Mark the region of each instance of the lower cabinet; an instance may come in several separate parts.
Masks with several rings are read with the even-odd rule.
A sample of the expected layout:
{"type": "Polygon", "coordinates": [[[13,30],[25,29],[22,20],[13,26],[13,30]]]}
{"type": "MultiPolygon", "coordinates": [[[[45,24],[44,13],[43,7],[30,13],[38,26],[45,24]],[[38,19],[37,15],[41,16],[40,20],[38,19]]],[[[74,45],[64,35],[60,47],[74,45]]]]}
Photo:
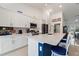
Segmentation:
{"type": "Polygon", "coordinates": [[[14,43],[14,48],[16,49],[21,47],[25,45],[27,45],[27,38],[25,37],[15,37],[14,40],[15,38],[14,43]]]}
{"type": "Polygon", "coordinates": [[[11,37],[9,37],[6,36],[1,38],[2,40],[2,45],[1,43],[2,47],[1,46],[2,52],[1,50],[2,54],[6,52],[11,51],[13,49],[13,45],[11,39],[11,37]]]}
{"type": "Polygon", "coordinates": [[[2,39],[0,39],[0,55],[2,51],[2,39]]]}
{"type": "Polygon", "coordinates": [[[19,37],[15,36],[16,37],[9,36],[2,36],[4,37],[0,37],[1,44],[0,47],[0,55],[3,54],[4,54],[13,50],[23,47],[23,46],[27,45],[27,37],[21,37],[21,36],[19,37]]]}
{"type": "Polygon", "coordinates": [[[38,41],[34,40],[30,38],[28,38],[28,56],[38,56],[38,41]]]}

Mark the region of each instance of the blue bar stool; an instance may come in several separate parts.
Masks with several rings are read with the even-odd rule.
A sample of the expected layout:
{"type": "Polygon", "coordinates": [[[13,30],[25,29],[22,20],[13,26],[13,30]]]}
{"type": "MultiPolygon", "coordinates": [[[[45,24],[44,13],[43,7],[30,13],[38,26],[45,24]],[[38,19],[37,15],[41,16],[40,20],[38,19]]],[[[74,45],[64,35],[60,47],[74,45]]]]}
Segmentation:
{"type": "Polygon", "coordinates": [[[51,47],[52,55],[53,56],[64,56],[68,55],[68,50],[70,43],[70,38],[71,40],[70,36],[68,36],[66,41],[66,45],[65,43],[66,47],[57,46],[53,46],[51,47]]]}
{"type": "Polygon", "coordinates": [[[58,44],[57,46],[60,46],[65,47],[66,46],[67,36],[68,38],[68,33],[66,33],[66,34],[58,44]]]}
{"type": "Polygon", "coordinates": [[[55,46],[51,48],[53,54],[51,55],[56,56],[61,56],[59,55],[65,56],[66,54],[66,49],[62,47],[58,46],[55,46]]]}

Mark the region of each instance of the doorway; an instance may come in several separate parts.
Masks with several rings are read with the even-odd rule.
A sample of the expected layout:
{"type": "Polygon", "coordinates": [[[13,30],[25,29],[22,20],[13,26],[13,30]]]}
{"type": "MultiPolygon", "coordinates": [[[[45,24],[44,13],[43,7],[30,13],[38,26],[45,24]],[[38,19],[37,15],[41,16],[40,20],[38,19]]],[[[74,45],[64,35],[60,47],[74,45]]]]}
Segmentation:
{"type": "Polygon", "coordinates": [[[60,24],[54,24],[54,33],[60,33],[60,24]]]}

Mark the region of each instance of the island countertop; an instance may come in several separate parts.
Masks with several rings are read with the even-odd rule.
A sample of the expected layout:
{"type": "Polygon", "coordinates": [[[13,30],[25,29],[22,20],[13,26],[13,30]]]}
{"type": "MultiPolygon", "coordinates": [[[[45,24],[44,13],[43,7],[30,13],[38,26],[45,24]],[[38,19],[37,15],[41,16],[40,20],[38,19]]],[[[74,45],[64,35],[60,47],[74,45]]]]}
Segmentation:
{"type": "Polygon", "coordinates": [[[35,40],[39,42],[40,42],[44,43],[42,42],[47,43],[54,45],[57,45],[63,37],[65,34],[63,33],[56,33],[52,35],[44,34],[42,34],[33,36],[29,36],[28,39],[35,40]]]}

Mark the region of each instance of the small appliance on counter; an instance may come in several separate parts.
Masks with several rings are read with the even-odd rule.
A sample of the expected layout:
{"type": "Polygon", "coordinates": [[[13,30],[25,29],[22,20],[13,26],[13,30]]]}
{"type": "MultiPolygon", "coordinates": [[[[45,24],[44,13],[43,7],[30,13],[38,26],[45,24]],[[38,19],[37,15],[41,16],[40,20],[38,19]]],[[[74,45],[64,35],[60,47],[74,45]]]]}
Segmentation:
{"type": "Polygon", "coordinates": [[[22,30],[18,30],[18,34],[22,34],[22,30]]]}
{"type": "Polygon", "coordinates": [[[30,33],[32,33],[32,35],[38,35],[39,33],[39,31],[31,30],[30,29],[30,33]]]}
{"type": "Polygon", "coordinates": [[[29,33],[30,31],[30,29],[28,27],[26,30],[26,33],[29,33]]]}

